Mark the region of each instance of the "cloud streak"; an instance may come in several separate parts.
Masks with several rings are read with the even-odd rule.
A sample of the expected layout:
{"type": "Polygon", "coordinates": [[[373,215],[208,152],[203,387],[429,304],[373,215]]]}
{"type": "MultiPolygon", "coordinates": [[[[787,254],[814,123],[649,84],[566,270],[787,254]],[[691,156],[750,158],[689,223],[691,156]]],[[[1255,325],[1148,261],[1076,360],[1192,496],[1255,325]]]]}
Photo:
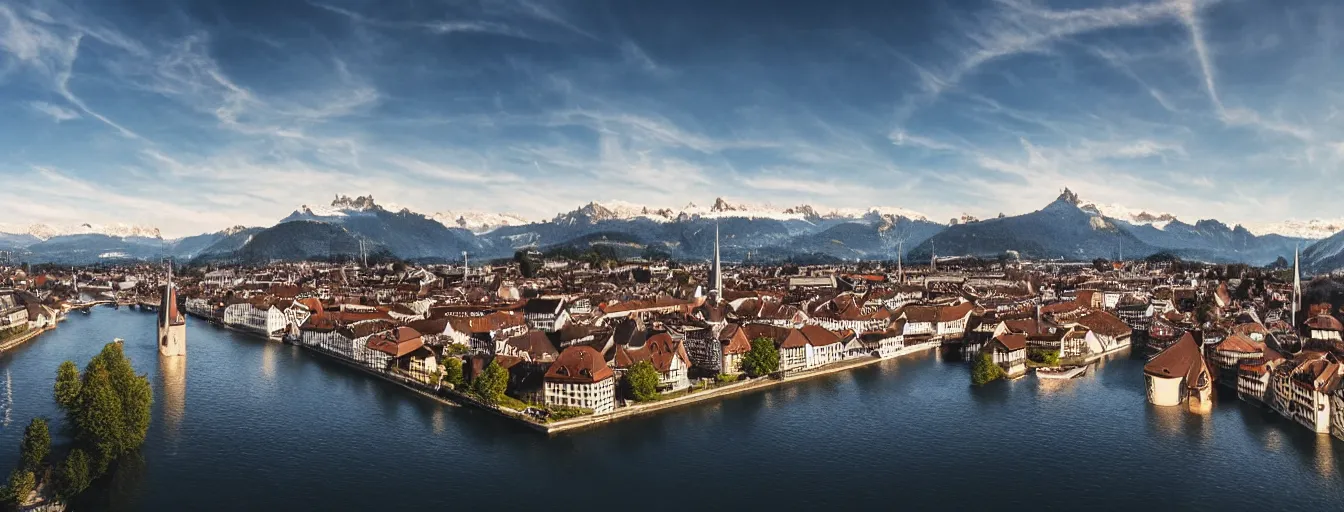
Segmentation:
{"type": "Polygon", "coordinates": [[[1331,20],[1344,19],[1344,6],[1330,3],[1277,4],[1178,0],[915,2],[860,1],[841,9],[819,3],[763,17],[724,5],[653,1],[604,6],[531,1],[378,3],[332,0],[301,4],[242,0],[204,9],[189,2],[149,17],[138,5],[113,3],[75,10],[53,0],[0,3],[0,99],[0,107],[18,113],[0,146],[0,179],[69,190],[43,197],[0,191],[5,222],[157,223],[169,235],[190,235],[242,223],[270,224],[304,203],[323,203],[335,194],[370,194],[424,213],[478,209],[546,218],[602,197],[665,206],[708,203],[720,195],[758,203],[813,204],[820,208],[907,207],[940,218],[1020,213],[1041,207],[1067,185],[1100,202],[1236,223],[1272,218],[1344,217],[1333,205],[1344,187],[1331,178],[1344,159],[1344,126],[1336,121],[1344,99],[1331,85],[1344,80],[1344,65],[1335,62],[1331,20]],[[1314,183],[1288,201],[1272,197],[1284,182],[1314,183]]]}

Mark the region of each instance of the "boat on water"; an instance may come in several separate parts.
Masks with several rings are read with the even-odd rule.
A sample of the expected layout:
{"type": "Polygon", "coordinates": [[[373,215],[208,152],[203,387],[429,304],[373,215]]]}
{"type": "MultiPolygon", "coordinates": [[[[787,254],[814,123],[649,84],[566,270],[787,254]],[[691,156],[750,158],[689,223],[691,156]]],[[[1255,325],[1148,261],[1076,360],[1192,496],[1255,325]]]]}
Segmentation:
{"type": "Polygon", "coordinates": [[[1075,378],[1085,373],[1087,366],[1074,366],[1072,367],[1046,368],[1038,368],[1034,371],[1038,379],[1057,379],[1062,380],[1075,378]]]}

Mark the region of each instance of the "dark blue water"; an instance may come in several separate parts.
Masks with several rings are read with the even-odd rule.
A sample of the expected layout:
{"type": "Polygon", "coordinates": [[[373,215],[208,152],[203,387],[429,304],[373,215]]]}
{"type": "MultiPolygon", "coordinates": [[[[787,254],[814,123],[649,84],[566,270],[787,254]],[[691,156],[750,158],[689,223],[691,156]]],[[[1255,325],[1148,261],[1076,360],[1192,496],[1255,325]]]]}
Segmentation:
{"type": "Polygon", "coordinates": [[[153,343],[153,314],[106,308],[72,316],[61,327],[0,358],[0,377],[12,382],[13,406],[0,433],[0,466],[7,473],[16,460],[23,427],[35,415],[61,419],[50,397],[56,366],[67,358],[83,366],[108,340],[123,338],[135,366],[153,380],[155,395],[153,424],[140,458],[126,462],[75,505],[81,510],[342,510],[462,508],[577,510],[619,504],[643,510],[792,509],[826,507],[923,510],[1344,510],[1344,443],[1312,434],[1267,412],[1225,397],[1208,416],[1155,408],[1145,404],[1140,361],[1123,356],[1107,361],[1083,379],[1043,383],[1032,378],[971,389],[965,364],[941,362],[931,353],[807,382],[550,439],[479,411],[440,405],[297,348],[263,341],[190,320],[185,366],[162,365],[153,343]]]}

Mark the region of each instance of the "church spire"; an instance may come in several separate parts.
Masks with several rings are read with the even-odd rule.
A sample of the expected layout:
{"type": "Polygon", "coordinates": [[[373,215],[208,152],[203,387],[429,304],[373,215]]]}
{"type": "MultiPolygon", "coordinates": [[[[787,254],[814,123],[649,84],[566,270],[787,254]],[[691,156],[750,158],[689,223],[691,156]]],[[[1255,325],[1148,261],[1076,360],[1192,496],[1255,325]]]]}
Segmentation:
{"type": "Polygon", "coordinates": [[[712,266],[712,290],[721,295],[722,293],[722,272],[720,246],[720,227],[716,219],[715,228],[714,259],[712,266]]]}
{"type": "Polygon", "coordinates": [[[1294,261],[1293,266],[1293,295],[1291,308],[1292,314],[1292,324],[1295,333],[1297,326],[1296,320],[1300,302],[1301,290],[1300,273],[1299,266],[1300,254],[1299,249],[1295,247],[1294,261]]]}

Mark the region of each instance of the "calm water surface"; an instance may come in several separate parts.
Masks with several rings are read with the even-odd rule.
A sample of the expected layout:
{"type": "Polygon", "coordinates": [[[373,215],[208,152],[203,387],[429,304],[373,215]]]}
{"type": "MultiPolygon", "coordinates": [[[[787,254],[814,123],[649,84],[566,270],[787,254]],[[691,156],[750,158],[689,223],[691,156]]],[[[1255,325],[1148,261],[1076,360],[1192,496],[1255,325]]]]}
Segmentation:
{"type": "Polygon", "coordinates": [[[440,405],[297,348],[259,340],[189,319],[188,357],[160,361],[154,343],[153,314],[101,308],[89,315],[73,314],[60,328],[0,357],[0,373],[13,397],[0,428],[0,467],[7,473],[16,460],[23,427],[35,416],[61,417],[50,397],[56,366],[68,358],[83,366],[106,342],[120,336],[137,369],[148,374],[156,391],[152,425],[140,458],[123,464],[76,505],[79,510],[325,510],[534,507],[544,502],[549,510],[589,509],[604,504],[639,504],[639,510],[798,509],[829,507],[923,510],[1344,510],[1344,443],[1312,434],[1267,412],[1224,397],[1209,416],[1155,408],[1145,404],[1140,361],[1123,356],[1104,362],[1081,380],[1043,383],[1032,378],[970,389],[966,364],[939,361],[933,352],[842,374],[551,439],[478,411],[440,405]]]}

